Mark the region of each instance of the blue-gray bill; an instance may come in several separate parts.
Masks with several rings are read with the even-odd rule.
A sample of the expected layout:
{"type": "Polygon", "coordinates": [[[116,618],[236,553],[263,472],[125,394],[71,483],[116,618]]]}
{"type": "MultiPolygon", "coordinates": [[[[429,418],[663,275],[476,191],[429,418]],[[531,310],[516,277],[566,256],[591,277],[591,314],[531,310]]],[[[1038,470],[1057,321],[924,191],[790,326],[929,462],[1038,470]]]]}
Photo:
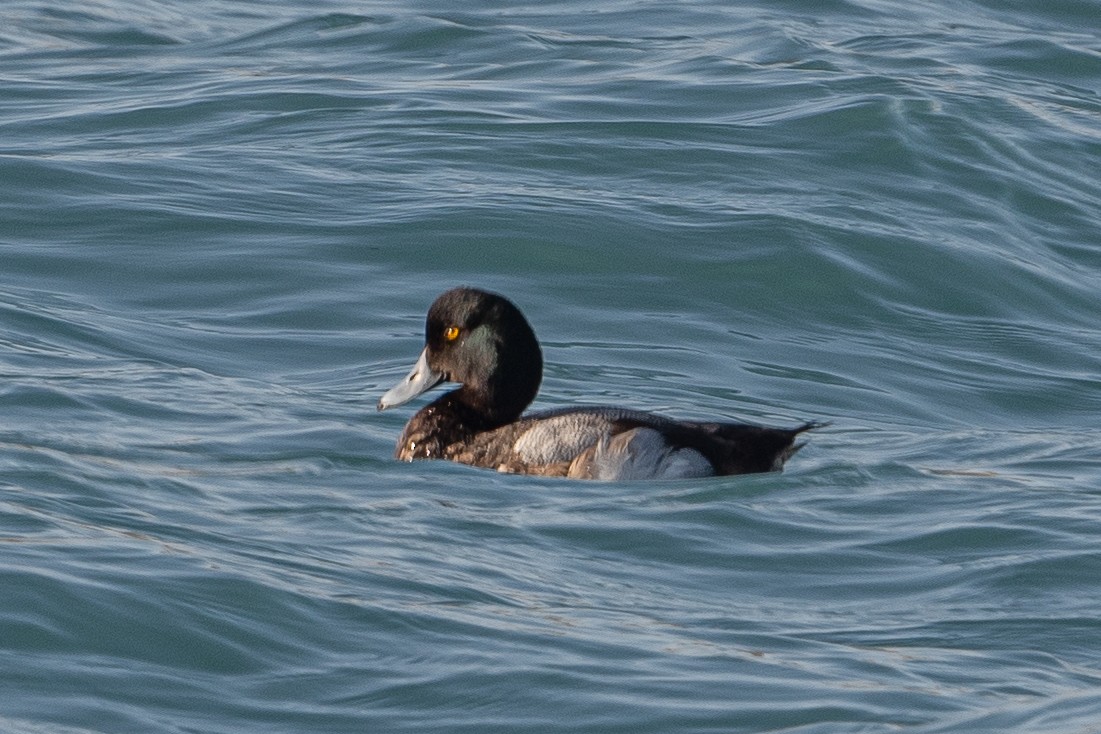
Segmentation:
{"type": "Polygon", "coordinates": [[[379,400],[377,408],[382,411],[392,407],[399,406],[440,384],[445,378],[444,374],[432,370],[428,364],[427,355],[427,349],[421,351],[421,353],[414,366],[407,376],[384,394],[379,400]]]}

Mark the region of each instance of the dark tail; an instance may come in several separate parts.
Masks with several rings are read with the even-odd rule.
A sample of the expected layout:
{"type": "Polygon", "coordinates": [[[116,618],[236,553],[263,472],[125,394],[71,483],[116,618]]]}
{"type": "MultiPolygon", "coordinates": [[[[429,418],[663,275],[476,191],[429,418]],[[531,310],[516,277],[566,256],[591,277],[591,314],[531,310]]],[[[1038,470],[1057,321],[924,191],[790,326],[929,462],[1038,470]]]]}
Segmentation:
{"type": "Polygon", "coordinates": [[[781,471],[787,460],[805,446],[807,442],[803,441],[797,443],[794,441],[795,437],[804,432],[829,426],[831,422],[825,421],[812,421],[804,424],[793,429],[788,429],[792,439],[792,443],[778,454],[774,462],[772,471],[781,471]]]}
{"type": "Polygon", "coordinates": [[[827,426],[826,422],[812,421],[793,428],[774,428],[743,424],[721,424],[716,427],[715,435],[717,445],[712,445],[711,459],[719,474],[734,474],[779,471],[790,457],[804,446],[805,442],[796,442],[796,438],[802,433],[827,426]]]}

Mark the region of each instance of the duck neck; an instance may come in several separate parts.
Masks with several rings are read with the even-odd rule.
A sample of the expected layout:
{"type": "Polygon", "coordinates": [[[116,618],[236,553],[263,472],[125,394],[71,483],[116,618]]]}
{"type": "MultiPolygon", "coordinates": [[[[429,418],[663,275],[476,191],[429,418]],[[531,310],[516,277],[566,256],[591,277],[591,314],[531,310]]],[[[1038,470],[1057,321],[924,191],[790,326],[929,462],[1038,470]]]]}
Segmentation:
{"type": "Polygon", "coordinates": [[[532,400],[537,388],[525,389],[521,386],[508,383],[477,387],[469,385],[465,385],[442,396],[437,402],[447,401],[448,407],[458,415],[462,415],[464,424],[476,431],[490,430],[515,421],[532,400]]]}

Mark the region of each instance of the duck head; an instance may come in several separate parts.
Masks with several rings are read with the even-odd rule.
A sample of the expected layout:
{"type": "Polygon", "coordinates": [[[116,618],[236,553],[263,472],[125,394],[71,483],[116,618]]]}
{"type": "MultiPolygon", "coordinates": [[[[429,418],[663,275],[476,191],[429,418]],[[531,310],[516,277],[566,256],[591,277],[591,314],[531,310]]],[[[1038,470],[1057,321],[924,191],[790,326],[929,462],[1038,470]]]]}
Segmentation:
{"type": "Polygon", "coordinates": [[[381,397],[377,406],[380,411],[403,404],[443,382],[460,383],[460,387],[445,396],[461,403],[484,417],[489,424],[501,425],[516,419],[535,397],[542,379],[542,353],[532,328],[517,307],[501,295],[461,286],[441,294],[430,307],[425,323],[425,346],[410,373],[381,397]]]}

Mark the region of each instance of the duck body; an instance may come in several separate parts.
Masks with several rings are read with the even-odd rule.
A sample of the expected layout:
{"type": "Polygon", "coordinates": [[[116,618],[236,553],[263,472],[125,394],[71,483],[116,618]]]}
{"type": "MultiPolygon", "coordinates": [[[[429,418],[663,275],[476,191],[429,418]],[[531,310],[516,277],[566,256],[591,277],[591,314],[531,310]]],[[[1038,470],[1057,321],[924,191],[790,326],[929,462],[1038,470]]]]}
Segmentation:
{"type": "Polygon", "coordinates": [[[615,407],[589,406],[521,414],[536,395],[542,376],[542,354],[532,329],[519,310],[502,296],[471,288],[456,288],[439,296],[428,311],[425,347],[411,373],[379,399],[379,411],[400,405],[446,380],[461,384],[417,412],[405,426],[394,453],[399,460],[443,459],[515,473],[602,480],[691,478],[778,470],[801,445],[795,443],[797,435],[819,425],[811,422],[792,428],[774,428],[738,423],[682,421],[647,412],[615,407]]]}

